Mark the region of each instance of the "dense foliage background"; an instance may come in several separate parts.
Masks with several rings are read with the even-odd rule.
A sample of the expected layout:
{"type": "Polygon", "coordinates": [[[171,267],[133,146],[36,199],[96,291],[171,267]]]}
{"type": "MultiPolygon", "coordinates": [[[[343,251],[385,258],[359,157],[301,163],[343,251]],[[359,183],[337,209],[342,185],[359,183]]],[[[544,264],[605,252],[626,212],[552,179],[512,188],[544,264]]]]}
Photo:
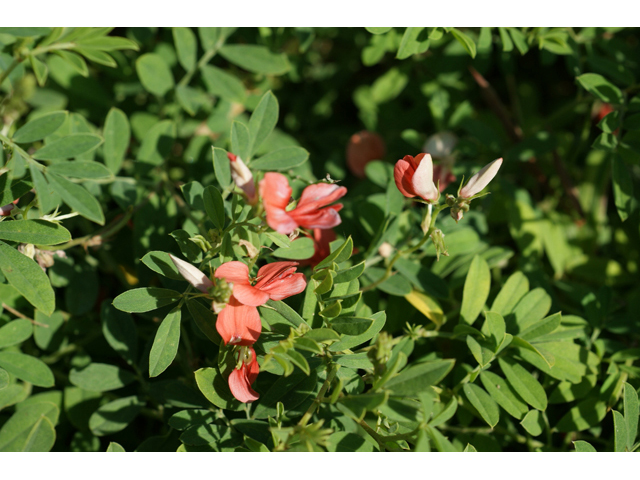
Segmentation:
{"type": "Polygon", "coordinates": [[[0,451],[220,451],[249,450],[631,451],[637,448],[640,316],[640,232],[636,197],[640,167],[640,97],[637,29],[589,28],[356,28],[183,28],[4,28],[0,28],[0,191],[4,217],[0,225],[0,451]],[[242,156],[258,181],[266,170],[287,173],[297,199],[305,186],[328,177],[348,188],[329,262],[298,267],[310,281],[307,293],[260,308],[264,331],[255,346],[262,369],[254,387],[262,398],[249,406],[234,400],[225,384],[230,350],[219,342],[209,304],[194,296],[167,256],[167,252],[199,266],[237,259],[257,260],[241,239],[260,250],[259,264],[287,259],[306,261],[314,254],[314,241],[303,236],[294,242],[267,229],[241,195],[234,193],[225,150],[242,156]],[[492,194],[475,201],[458,224],[444,212],[437,218],[449,255],[438,257],[431,241],[409,252],[422,237],[420,223],[424,206],[402,197],[393,180],[393,165],[399,158],[424,152],[428,136],[453,132],[453,149],[428,152],[458,178],[444,191],[454,195],[461,181],[500,156],[504,164],[489,188],[492,194]],[[355,147],[352,135],[363,130],[378,133],[385,147],[355,147]]]}

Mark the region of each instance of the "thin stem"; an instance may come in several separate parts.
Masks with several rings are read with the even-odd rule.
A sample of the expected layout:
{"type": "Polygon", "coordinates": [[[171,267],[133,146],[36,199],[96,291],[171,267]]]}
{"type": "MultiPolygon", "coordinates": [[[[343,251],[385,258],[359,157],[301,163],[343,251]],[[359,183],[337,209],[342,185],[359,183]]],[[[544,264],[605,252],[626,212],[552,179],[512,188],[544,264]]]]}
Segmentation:
{"type": "Polygon", "coordinates": [[[338,368],[337,364],[330,364],[328,370],[327,377],[320,390],[315,400],[307,410],[297,425],[303,427],[307,424],[317,407],[321,404],[324,397],[329,388],[331,383],[336,375],[338,368]]]}
{"type": "Polygon", "coordinates": [[[40,326],[45,328],[49,328],[49,325],[43,324],[34,320],[11,307],[6,304],[3,302],[2,304],[2,308],[10,312],[16,316],[20,318],[25,319],[29,321],[34,325],[40,326]]]}
{"type": "Polygon", "coordinates": [[[406,249],[398,250],[387,266],[384,275],[377,280],[361,289],[362,292],[368,291],[378,286],[388,279],[391,275],[393,265],[403,256],[408,255],[421,248],[426,243],[434,229],[435,224],[438,214],[448,205],[444,204],[436,207],[432,213],[430,208],[427,209],[427,213],[431,214],[430,224],[428,229],[419,243],[414,246],[406,249]]]}
{"type": "Polygon", "coordinates": [[[216,46],[210,50],[205,52],[195,67],[186,73],[185,75],[180,81],[178,85],[180,86],[184,86],[188,85],[191,80],[193,76],[201,67],[205,65],[214,57],[218,50],[221,45],[216,44],[216,46]]]}
{"type": "Polygon", "coordinates": [[[5,71],[3,71],[0,75],[0,85],[2,85],[6,79],[16,67],[23,61],[16,58],[14,58],[12,62],[5,71]]]}
{"type": "Polygon", "coordinates": [[[368,425],[363,419],[357,422],[378,444],[381,450],[399,451],[398,449],[387,446],[385,442],[388,441],[387,438],[379,434],[368,425]]]}

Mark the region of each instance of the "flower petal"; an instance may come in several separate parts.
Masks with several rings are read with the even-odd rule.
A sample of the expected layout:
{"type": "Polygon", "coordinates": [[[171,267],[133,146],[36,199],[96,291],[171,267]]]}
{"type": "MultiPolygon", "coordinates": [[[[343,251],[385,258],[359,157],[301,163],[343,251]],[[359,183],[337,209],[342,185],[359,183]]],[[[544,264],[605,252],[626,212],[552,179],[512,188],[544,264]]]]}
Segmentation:
{"type": "Polygon", "coordinates": [[[213,282],[202,272],[196,267],[169,254],[169,256],[181,275],[191,284],[199,290],[205,293],[213,286],[213,282]]]}
{"type": "Polygon", "coordinates": [[[484,167],[470,179],[463,189],[460,192],[460,197],[465,198],[469,198],[481,192],[495,176],[502,165],[503,159],[499,158],[484,167]]]}
{"type": "Polygon", "coordinates": [[[254,344],[260,336],[261,330],[261,321],[256,307],[243,305],[232,296],[229,302],[222,310],[219,314],[216,323],[216,329],[226,344],[242,345],[244,346],[254,344]]]}
{"type": "Polygon", "coordinates": [[[251,349],[254,359],[249,365],[243,364],[240,369],[234,369],[229,376],[228,382],[230,390],[234,397],[241,402],[248,403],[258,400],[259,396],[251,387],[252,383],[254,383],[258,373],[258,363],[255,359],[255,352],[251,349]]]}
{"type": "Polygon", "coordinates": [[[431,155],[427,154],[422,154],[422,159],[419,154],[416,159],[421,160],[413,176],[412,181],[413,189],[417,195],[426,200],[435,200],[439,197],[439,192],[433,181],[433,164],[431,155]]]}
{"type": "Polygon", "coordinates": [[[336,201],[347,193],[346,187],[341,187],[335,184],[318,183],[320,184],[311,185],[305,188],[295,210],[298,214],[315,211],[336,201]]]}
{"type": "Polygon", "coordinates": [[[285,210],[290,200],[292,191],[285,176],[278,173],[268,172],[260,183],[260,196],[262,197],[267,219],[268,225],[279,233],[288,234],[294,231],[298,226],[285,210]]]}
{"type": "Polygon", "coordinates": [[[240,285],[236,284],[233,288],[233,295],[241,304],[253,307],[264,305],[269,299],[268,293],[264,292],[257,288],[248,284],[244,284],[240,285]]]}
{"type": "Polygon", "coordinates": [[[223,279],[234,285],[249,285],[249,269],[247,265],[239,261],[231,261],[223,264],[215,270],[214,277],[223,279]]]}
{"type": "Polygon", "coordinates": [[[306,280],[304,274],[300,273],[296,273],[286,278],[275,281],[262,289],[263,291],[267,293],[272,300],[279,301],[302,292],[306,289],[306,280]]]}
{"type": "Polygon", "coordinates": [[[413,164],[406,159],[411,156],[405,156],[404,159],[398,160],[394,168],[394,178],[396,185],[399,190],[405,197],[412,198],[416,195],[413,189],[412,179],[415,172],[415,168],[413,164]]]}
{"type": "Polygon", "coordinates": [[[300,214],[295,210],[289,213],[299,225],[309,229],[329,229],[341,224],[341,218],[338,212],[342,209],[343,205],[341,204],[336,204],[316,211],[302,214],[300,214]]]}

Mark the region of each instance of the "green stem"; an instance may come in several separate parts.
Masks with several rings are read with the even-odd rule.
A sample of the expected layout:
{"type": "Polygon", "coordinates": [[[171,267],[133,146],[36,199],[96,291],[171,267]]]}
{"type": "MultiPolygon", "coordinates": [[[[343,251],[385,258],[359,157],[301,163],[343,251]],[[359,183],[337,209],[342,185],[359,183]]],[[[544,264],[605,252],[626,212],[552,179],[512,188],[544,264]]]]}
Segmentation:
{"type": "Polygon", "coordinates": [[[328,370],[327,377],[320,390],[316,398],[300,420],[298,424],[299,426],[304,427],[308,423],[317,407],[321,404],[324,397],[329,388],[331,383],[336,375],[338,368],[337,364],[330,364],[328,370]]]}
{"type": "Polygon", "coordinates": [[[368,425],[363,419],[356,422],[378,443],[380,450],[400,451],[401,450],[389,446],[384,442],[389,441],[386,437],[379,434],[368,425]]]}
{"type": "Polygon", "coordinates": [[[425,213],[425,218],[431,213],[431,218],[429,223],[429,227],[420,242],[413,247],[398,250],[387,266],[387,267],[383,276],[377,280],[361,289],[362,292],[368,291],[378,286],[388,279],[391,275],[393,265],[403,256],[408,255],[421,248],[426,243],[434,229],[438,213],[448,206],[444,204],[436,207],[432,213],[428,207],[425,213]]]}
{"type": "Polygon", "coordinates": [[[191,80],[193,76],[196,72],[210,61],[215,55],[219,49],[220,45],[216,45],[215,47],[205,53],[201,58],[195,67],[185,74],[185,75],[179,82],[178,86],[184,86],[188,85],[191,80]]]}

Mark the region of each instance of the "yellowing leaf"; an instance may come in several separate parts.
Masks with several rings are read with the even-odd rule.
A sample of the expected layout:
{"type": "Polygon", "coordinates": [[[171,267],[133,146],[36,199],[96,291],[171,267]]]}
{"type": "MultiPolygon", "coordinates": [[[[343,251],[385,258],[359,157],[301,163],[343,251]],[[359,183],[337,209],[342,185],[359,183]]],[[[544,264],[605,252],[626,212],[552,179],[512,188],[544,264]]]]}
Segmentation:
{"type": "Polygon", "coordinates": [[[413,289],[409,294],[405,295],[405,299],[430,320],[439,328],[447,320],[442,309],[434,299],[423,293],[413,289]]]}

